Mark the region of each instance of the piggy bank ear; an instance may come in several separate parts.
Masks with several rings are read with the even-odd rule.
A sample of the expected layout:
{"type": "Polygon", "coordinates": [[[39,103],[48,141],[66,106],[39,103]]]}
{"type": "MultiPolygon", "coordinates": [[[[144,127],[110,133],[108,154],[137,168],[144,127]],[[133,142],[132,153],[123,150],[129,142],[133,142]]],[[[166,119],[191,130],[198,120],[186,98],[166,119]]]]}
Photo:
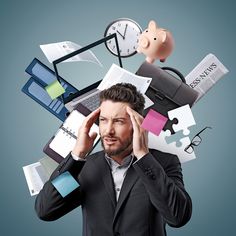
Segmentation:
{"type": "Polygon", "coordinates": [[[152,31],[156,30],[157,29],[157,25],[155,21],[151,20],[148,25],[148,28],[152,31]]]}
{"type": "Polygon", "coordinates": [[[164,43],[165,43],[167,38],[167,34],[166,31],[161,31],[158,33],[158,37],[159,37],[161,42],[164,43]]]}

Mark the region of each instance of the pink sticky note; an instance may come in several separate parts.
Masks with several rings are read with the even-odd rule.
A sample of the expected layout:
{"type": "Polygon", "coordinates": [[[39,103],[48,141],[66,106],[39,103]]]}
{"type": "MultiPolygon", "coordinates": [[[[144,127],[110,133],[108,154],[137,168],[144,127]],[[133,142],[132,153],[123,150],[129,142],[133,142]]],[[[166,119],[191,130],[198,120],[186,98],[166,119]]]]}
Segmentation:
{"type": "Polygon", "coordinates": [[[153,133],[158,136],[162,130],[168,119],[169,118],[167,118],[161,114],[151,109],[150,109],[143,121],[141,125],[141,127],[153,133]]]}

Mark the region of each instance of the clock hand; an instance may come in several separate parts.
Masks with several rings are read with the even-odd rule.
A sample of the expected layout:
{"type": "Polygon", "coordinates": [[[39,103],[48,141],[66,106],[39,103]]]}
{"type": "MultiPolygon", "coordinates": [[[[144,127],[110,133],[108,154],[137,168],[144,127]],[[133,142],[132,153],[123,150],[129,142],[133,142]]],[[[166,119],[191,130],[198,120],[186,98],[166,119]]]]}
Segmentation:
{"type": "Polygon", "coordinates": [[[124,39],[126,38],[117,30],[117,33],[124,39]]]}
{"type": "Polygon", "coordinates": [[[126,24],[126,25],[123,37],[124,37],[123,39],[125,39],[125,36],[126,34],[128,24],[126,24]]]}

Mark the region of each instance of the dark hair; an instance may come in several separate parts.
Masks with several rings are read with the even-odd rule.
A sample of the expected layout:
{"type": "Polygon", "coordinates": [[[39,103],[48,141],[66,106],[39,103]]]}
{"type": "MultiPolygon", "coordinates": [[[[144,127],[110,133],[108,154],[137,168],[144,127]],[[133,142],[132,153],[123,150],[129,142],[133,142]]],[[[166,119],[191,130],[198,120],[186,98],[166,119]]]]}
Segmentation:
{"type": "Polygon", "coordinates": [[[145,102],[144,96],[140,93],[134,85],[127,83],[118,83],[105,90],[101,91],[100,96],[100,105],[103,101],[110,100],[114,102],[121,102],[128,103],[132,109],[141,114],[143,113],[144,106],[145,102]]]}

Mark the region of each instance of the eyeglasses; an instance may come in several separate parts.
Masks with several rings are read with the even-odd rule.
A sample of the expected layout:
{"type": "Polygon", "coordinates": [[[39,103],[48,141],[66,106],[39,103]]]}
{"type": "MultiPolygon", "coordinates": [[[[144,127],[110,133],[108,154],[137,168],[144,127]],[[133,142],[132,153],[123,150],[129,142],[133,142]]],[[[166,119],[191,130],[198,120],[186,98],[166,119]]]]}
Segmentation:
{"type": "Polygon", "coordinates": [[[183,150],[185,151],[189,154],[191,154],[194,150],[194,146],[197,146],[201,143],[202,139],[200,136],[200,134],[208,128],[212,129],[212,127],[206,127],[199,132],[192,138],[191,143],[183,150]]]}

